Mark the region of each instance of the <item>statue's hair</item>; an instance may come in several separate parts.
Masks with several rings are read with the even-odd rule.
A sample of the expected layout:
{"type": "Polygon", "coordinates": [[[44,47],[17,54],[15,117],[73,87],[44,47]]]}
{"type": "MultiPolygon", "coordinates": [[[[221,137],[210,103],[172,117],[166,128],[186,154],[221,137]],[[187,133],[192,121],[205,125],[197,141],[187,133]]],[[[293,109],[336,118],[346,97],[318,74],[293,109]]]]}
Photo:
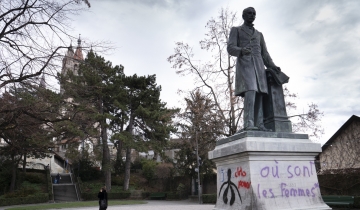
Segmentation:
{"type": "Polygon", "coordinates": [[[242,16],[244,15],[247,10],[252,9],[255,11],[256,10],[252,7],[247,7],[249,8],[245,8],[243,11],[242,16]]]}

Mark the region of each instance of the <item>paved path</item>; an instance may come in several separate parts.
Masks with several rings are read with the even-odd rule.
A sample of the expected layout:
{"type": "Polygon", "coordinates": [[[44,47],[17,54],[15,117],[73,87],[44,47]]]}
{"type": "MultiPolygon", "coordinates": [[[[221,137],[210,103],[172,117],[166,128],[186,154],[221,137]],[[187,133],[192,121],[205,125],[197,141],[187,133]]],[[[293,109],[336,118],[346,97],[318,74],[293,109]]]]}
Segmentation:
{"type": "MultiPolygon", "coordinates": [[[[106,209],[109,210],[211,210],[214,208],[214,204],[204,204],[200,205],[197,203],[193,201],[186,200],[180,201],[168,201],[146,200],[147,204],[127,205],[110,206],[106,209]]],[[[97,210],[100,208],[98,207],[80,207],[78,208],[67,208],[63,210],[97,210]]],[[[10,207],[0,207],[0,210],[3,210],[10,207]]],[[[52,209],[55,210],[59,210],[57,209],[52,209]]]]}
{"type": "MultiPolygon", "coordinates": [[[[110,206],[106,209],[109,210],[212,210],[214,206],[213,204],[204,204],[200,205],[195,202],[189,201],[188,200],[182,201],[163,201],[147,200],[147,204],[128,205],[110,206]]],[[[84,208],[69,208],[65,210],[97,210],[100,208],[98,207],[86,207],[84,208]]]]}

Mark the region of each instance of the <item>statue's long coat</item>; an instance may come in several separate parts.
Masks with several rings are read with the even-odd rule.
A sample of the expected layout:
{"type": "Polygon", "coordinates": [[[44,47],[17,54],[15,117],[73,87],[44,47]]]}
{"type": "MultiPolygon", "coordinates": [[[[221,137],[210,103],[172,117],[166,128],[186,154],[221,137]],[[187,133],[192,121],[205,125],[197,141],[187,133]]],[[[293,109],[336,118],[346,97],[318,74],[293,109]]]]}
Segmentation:
{"type": "Polygon", "coordinates": [[[227,50],[230,55],[237,57],[236,69],[235,88],[235,96],[243,96],[246,91],[252,90],[263,93],[267,93],[268,91],[267,85],[266,76],[264,65],[269,68],[274,68],[275,66],[267,50],[265,42],[262,33],[253,28],[252,29],[245,25],[240,26],[231,28],[230,34],[227,47],[227,50]],[[251,55],[241,55],[241,49],[245,47],[251,47],[251,55]]]}

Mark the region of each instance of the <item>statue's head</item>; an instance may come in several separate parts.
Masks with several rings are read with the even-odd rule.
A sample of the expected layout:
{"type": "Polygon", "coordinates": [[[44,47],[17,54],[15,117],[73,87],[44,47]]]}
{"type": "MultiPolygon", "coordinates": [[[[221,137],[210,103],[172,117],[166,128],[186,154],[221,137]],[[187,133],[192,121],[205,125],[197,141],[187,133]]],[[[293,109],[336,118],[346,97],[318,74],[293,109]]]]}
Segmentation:
{"type": "Polygon", "coordinates": [[[248,23],[252,23],[255,20],[256,16],[256,12],[254,8],[252,7],[247,7],[249,8],[245,8],[243,11],[242,18],[243,16],[244,21],[248,23]]]}

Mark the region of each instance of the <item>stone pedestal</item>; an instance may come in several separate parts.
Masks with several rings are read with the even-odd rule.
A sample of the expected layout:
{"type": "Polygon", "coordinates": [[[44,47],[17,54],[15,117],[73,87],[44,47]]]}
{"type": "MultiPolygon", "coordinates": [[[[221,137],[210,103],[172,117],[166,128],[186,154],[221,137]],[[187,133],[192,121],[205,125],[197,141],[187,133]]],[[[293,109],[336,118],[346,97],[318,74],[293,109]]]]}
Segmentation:
{"type": "Polygon", "coordinates": [[[299,210],[320,209],[331,209],[322,200],[319,187],[314,161],[316,155],[321,152],[320,144],[311,142],[306,134],[283,133],[275,132],[245,131],[225,139],[218,141],[215,149],[209,152],[209,158],[215,162],[217,167],[217,201],[214,210],[282,210],[295,209],[299,210]]]}

